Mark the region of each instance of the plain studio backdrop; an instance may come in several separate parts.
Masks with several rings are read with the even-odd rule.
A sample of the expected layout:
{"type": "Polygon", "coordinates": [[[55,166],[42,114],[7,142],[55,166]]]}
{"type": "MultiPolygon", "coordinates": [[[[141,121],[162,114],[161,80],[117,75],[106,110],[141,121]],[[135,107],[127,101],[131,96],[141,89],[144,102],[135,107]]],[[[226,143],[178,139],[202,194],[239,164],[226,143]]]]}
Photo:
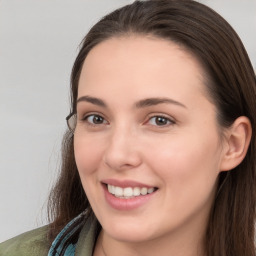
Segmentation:
{"type": "MultiPolygon", "coordinates": [[[[46,204],[49,191],[56,178],[60,163],[60,149],[61,139],[66,127],[65,118],[69,112],[69,77],[73,62],[78,51],[78,45],[90,27],[101,17],[116,8],[133,2],[130,0],[22,0],[0,0],[0,228],[0,242],[18,234],[42,225],[47,224],[46,204]]],[[[200,0],[216,10],[228,20],[238,33],[243,41],[255,68],[256,64],[256,0],[200,0]]]]}

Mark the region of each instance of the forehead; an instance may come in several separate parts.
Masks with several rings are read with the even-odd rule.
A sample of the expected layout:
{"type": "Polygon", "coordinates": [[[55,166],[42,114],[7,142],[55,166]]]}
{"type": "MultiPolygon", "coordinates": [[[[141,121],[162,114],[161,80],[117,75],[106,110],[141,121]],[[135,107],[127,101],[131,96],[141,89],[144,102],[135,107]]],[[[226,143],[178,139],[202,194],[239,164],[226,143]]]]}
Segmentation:
{"type": "Polygon", "coordinates": [[[152,37],[140,36],[127,36],[108,39],[99,44],[92,49],[85,60],[80,77],[78,94],[82,94],[86,92],[92,93],[100,91],[104,94],[105,89],[117,90],[121,87],[128,86],[130,92],[146,89],[148,93],[155,94],[154,96],[163,96],[157,94],[161,94],[165,89],[172,90],[175,94],[175,90],[183,86],[184,92],[191,93],[197,89],[204,93],[205,87],[203,82],[204,72],[198,60],[190,53],[178,45],[170,41],[152,37]]]}

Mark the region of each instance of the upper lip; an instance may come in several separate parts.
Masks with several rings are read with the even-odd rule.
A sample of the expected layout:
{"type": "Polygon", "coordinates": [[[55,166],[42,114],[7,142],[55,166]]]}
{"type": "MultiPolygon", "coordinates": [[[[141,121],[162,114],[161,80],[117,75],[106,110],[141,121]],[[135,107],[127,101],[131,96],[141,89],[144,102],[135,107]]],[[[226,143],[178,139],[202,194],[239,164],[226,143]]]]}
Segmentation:
{"type": "Polygon", "coordinates": [[[123,180],[109,179],[105,179],[101,181],[102,183],[115,186],[123,188],[128,187],[137,187],[141,188],[145,187],[146,188],[150,188],[155,187],[147,184],[144,184],[136,181],[130,180],[123,180]]]}

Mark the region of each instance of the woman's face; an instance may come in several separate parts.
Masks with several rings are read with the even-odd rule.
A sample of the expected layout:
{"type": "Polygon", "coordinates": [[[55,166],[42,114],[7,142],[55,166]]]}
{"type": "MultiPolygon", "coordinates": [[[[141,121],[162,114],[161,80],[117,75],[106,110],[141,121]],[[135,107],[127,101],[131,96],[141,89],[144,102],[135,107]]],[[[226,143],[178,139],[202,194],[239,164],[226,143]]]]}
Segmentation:
{"type": "Polygon", "coordinates": [[[75,158],[84,189],[94,211],[106,234],[113,239],[121,241],[147,241],[182,234],[193,237],[204,232],[209,212],[214,198],[217,178],[219,173],[223,154],[220,139],[215,106],[209,101],[203,81],[203,71],[195,58],[172,42],[153,38],[131,36],[110,39],[98,45],[91,50],[84,63],[79,83],[77,107],[78,122],[74,137],[75,158]]]}

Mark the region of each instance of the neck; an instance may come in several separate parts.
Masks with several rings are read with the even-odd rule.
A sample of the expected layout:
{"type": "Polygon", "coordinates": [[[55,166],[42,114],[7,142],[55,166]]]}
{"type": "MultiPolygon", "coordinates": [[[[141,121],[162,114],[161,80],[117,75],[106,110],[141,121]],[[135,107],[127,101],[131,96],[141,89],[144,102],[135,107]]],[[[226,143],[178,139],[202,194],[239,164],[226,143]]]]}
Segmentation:
{"type": "Polygon", "coordinates": [[[162,238],[152,239],[144,242],[139,241],[133,242],[121,241],[114,239],[107,234],[103,229],[98,238],[94,252],[94,256],[142,256],[153,256],[157,255],[166,256],[204,256],[203,249],[203,236],[199,236],[188,232],[185,236],[177,236],[177,234],[171,234],[162,238]]]}

